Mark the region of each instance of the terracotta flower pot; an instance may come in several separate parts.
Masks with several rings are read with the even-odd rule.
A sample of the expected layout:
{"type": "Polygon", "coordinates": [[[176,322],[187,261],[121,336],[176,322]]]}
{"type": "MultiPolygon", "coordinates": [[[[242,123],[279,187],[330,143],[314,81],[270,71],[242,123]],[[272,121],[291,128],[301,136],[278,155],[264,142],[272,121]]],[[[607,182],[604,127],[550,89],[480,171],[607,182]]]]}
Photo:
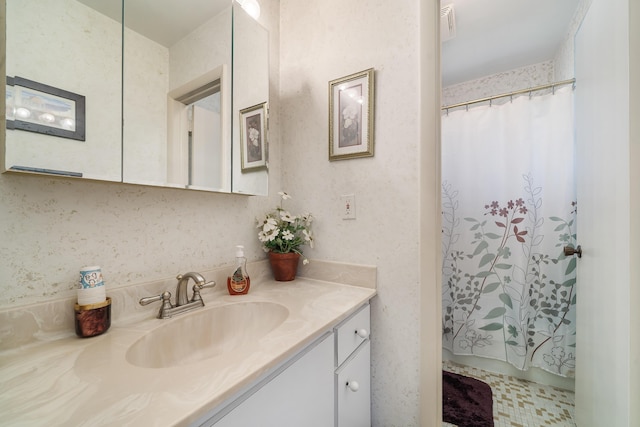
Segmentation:
{"type": "Polygon", "coordinates": [[[297,273],[297,269],[300,257],[300,254],[294,252],[288,253],[281,253],[269,252],[269,259],[274,278],[277,281],[291,281],[295,279],[297,273]]]}

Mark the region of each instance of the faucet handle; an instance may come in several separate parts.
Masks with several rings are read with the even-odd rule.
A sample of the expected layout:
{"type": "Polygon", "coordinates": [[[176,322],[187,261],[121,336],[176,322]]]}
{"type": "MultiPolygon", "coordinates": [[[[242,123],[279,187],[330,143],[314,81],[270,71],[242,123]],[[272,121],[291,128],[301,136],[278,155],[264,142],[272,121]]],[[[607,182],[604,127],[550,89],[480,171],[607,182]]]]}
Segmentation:
{"type": "Polygon", "coordinates": [[[200,294],[200,290],[204,288],[211,288],[216,286],[216,282],[214,281],[210,281],[205,283],[200,284],[198,283],[194,284],[193,288],[193,296],[191,300],[191,302],[200,301],[202,301],[204,306],[204,303],[200,294]]]}
{"type": "Polygon", "coordinates": [[[194,287],[194,291],[195,291],[197,287],[199,291],[200,290],[204,288],[212,288],[216,286],[216,282],[214,281],[210,281],[205,283],[199,284],[195,284],[194,287]]]}
{"type": "Polygon", "coordinates": [[[170,301],[171,293],[166,291],[159,295],[141,298],[139,301],[139,304],[144,306],[157,301],[163,301],[159,311],[157,318],[165,318],[165,310],[173,308],[170,301]]]}

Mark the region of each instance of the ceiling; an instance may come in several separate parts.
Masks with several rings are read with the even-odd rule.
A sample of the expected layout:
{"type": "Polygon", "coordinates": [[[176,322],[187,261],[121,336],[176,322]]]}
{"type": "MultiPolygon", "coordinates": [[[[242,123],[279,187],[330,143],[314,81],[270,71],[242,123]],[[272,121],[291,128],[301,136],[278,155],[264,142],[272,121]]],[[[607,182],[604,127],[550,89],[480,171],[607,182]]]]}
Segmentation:
{"type": "MultiPolygon", "coordinates": [[[[442,43],[442,84],[446,86],[529,65],[551,60],[568,32],[569,25],[580,0],[441,0],[442,7],[453,3],[456,26],[456,37],[442,43]]],[[[189,8],[182,1],[170,0],[126,0],[125,20],[128,27],[168,47],[193,29],[230,4],[232,0],[189,0],[189,8]]],[[[121,13],[121,0],[77,0],[119,21],[121,13]]]]}
{"type": "MultiPolygon", "coordinates": [[[[191,32],[196,28],[231,5],[231,0],[180,0],[125,0],[124,5],[124,11],[126,27],[166,47],[170,47],[176,42],[191,32]]],[[[121,23],[122,9],[121,0],[78,0],[78,1],[121,23]]]]}
{"type": "Polygon", "coordinates": [[[441,0],[442,7],[453,3],[456,25],[456,37],[442,43],[442,83],[444,87],[489,75],[529,65],[551,60],[568,33],[569,25],[580,0],[441,0]]]}

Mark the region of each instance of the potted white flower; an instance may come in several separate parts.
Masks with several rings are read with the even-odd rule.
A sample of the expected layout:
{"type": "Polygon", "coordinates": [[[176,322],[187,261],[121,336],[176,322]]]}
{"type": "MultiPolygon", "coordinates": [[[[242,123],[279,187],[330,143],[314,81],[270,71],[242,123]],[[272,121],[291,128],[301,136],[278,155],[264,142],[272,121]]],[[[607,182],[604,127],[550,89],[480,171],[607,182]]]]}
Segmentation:
{"type": "MultiPolygon", "coordinates": [[[[260,230],[257,236],[263,246],[263,250],[268,253],[275,280],[280,281],[289,281],[295,279],[299,260],[302,254],[301,246],[308,244],[312,249],[314,245],[314,239],[311,229],[313,218],[311,214],[293,215],[288,211],[284,210],[283,205],[284,201],[292,197],[285,192],[279,192],[281,199],[278,207],[261,218],[257,219],[257,226],[260,230]]],[[[305,258],[302,263],[306,265],[309,261],[305,258]]]]}

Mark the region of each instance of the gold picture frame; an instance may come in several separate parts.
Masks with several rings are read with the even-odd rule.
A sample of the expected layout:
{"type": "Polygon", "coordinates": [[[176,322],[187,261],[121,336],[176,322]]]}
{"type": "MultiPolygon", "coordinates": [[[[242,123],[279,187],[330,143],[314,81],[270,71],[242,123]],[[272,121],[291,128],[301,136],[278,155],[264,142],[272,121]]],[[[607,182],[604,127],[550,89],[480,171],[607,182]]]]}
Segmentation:
{"type": "Polygon", "coordinates": [[[241,158],[241,168],[242,172],[258,169],[263,169],[267,168],[267,137],[266,133],[267,125],[267,102],[240,110],[240,136],[241,158]]]}
{"type": "Polygon", "coordinates": [[[355,158],[370,157],[374,155],[374,68],[366,70],[333,80],[329,82],[329,161],[355,158]]]}

